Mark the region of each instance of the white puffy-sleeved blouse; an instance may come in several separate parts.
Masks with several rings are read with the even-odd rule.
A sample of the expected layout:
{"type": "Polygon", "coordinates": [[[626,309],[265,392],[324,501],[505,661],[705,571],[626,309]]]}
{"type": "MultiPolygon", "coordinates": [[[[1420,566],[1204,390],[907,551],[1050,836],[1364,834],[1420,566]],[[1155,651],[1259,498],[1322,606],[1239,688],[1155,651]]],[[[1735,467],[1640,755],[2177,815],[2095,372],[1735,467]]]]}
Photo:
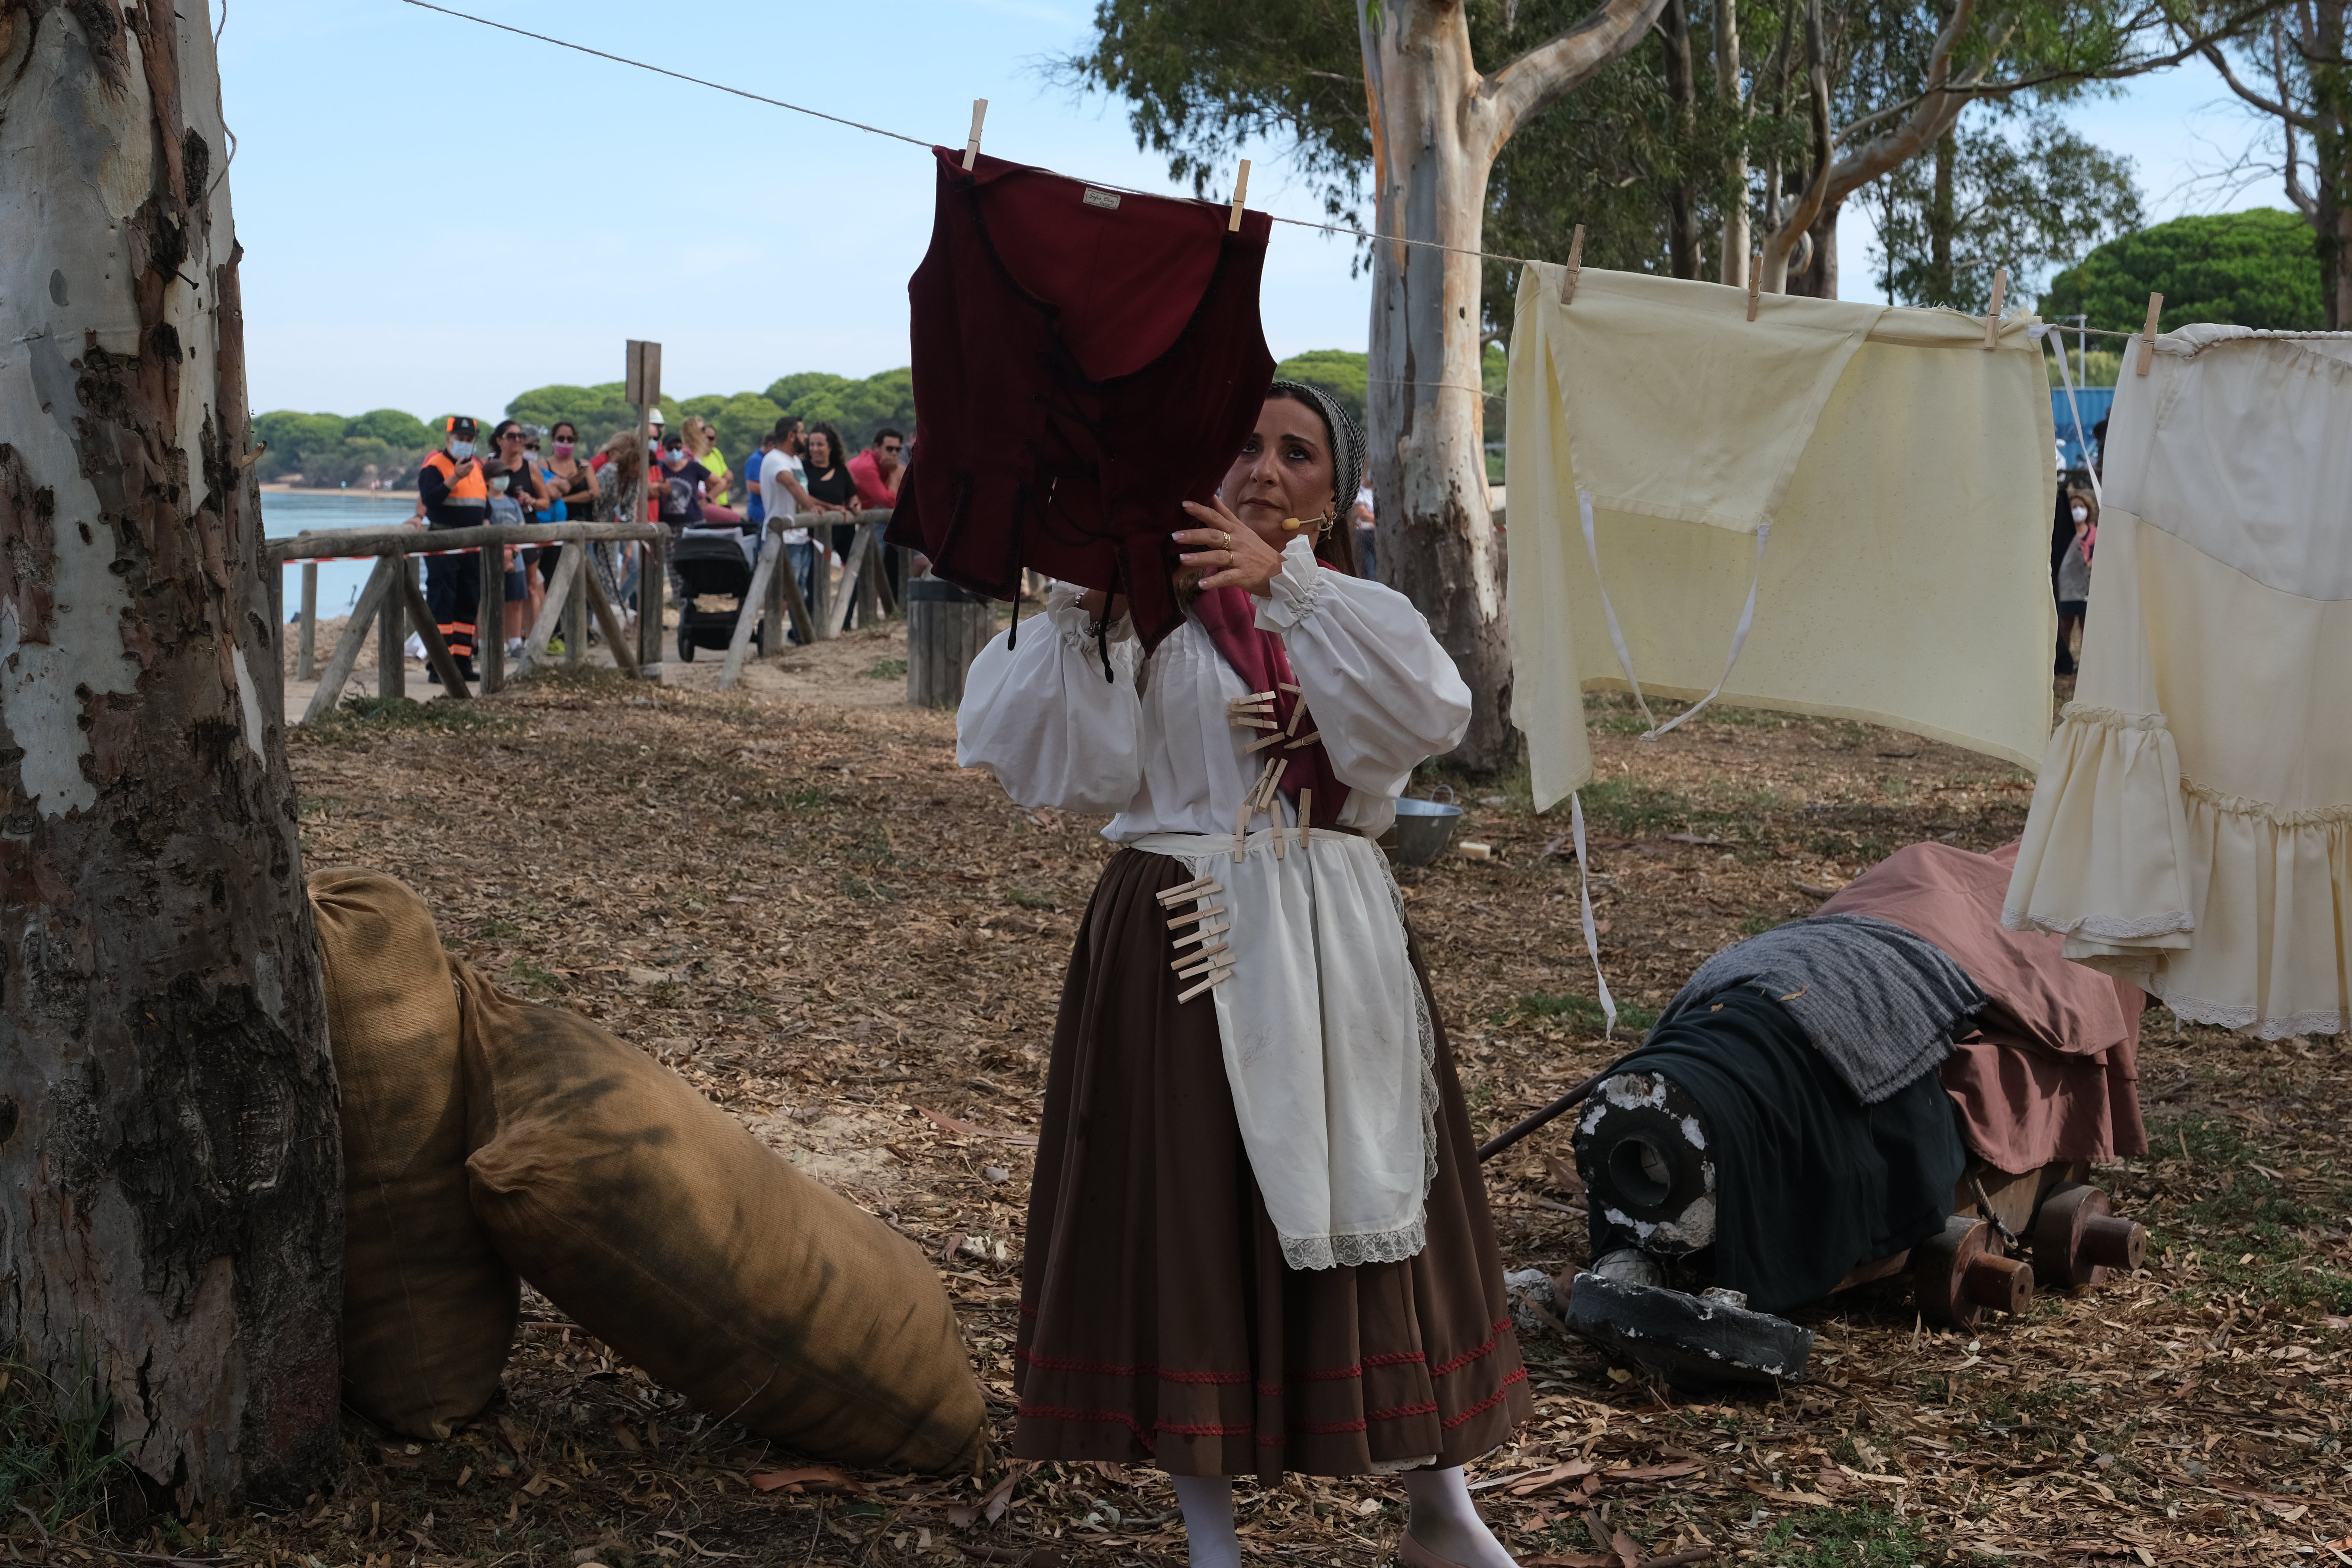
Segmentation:
{"type": "MultiPolygon", "coordinates": [[[[1114,814],[1104,837],[1123,843],[1160,832],[1229,835],[1262,764],[1241,751],[1256,733],[1230,727],[1227,705],[1249,689],[1191,615],[1147,661],[1125,621],[1109,634],[1110,679],[1074,586],[1058,584],[1049,594],[1043,621],[993,639],[971,667],[958,719],[959,764],[988,768],[1018,805],[1114,814]]],[[[1394,821],[1394,803],[1419,762],[1458,745],[1471,718],[1471,694],[1423,617],[1403,595],[1381,584],[1319,567],[1306,538],[1288,542],[1270,596],[1258,602],[1256,626],[1278,634],[1334,773],[1351,792],[1336,825],[1377,837],[1394,821]]],[[[1296,821],[1289,802],[1276,802],[1286,822],[1296,821]]]]}

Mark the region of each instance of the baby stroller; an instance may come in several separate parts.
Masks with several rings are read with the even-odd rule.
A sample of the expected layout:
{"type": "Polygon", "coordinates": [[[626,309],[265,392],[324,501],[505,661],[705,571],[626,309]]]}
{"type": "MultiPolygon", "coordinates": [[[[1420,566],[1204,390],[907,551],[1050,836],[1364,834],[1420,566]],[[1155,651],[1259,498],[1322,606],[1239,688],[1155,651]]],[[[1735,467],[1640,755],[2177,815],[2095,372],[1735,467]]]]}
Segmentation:
{"type": "MultiPolygon", "coordinates": [[[[743,601],[751,587],[754,570],[743,549],[742,535],[735,529],[722,531],[690,530],[679,535],[671,547],[670,563],[679,599],[677,653],[682,661],[692,662],[698,647],[725,649],[731,642],[743,601]]],[[[753,647],[764,657],[764,627],[755,627],[753,647]]]]}

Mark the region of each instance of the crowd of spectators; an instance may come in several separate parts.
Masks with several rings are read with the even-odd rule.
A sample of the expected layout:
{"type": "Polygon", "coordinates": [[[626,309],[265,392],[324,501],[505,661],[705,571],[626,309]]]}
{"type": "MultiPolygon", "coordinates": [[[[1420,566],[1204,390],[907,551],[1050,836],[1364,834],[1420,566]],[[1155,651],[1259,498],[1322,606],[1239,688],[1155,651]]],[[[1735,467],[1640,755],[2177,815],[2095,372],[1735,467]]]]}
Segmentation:
{"type": "MultiPolygon", "coordinates": [[[[894,427],[877,430],[868,447],[853,455],[836,427],[789,416],[778,420],[739,469],[730,465],[709,422],[691,415],[673,432],[656,408],[648,441],[631,429],[617,433],[592,456],[582,453],[576,425],[560,420],[542,434],[509,418],[494,427],[486,451],[477,451],[477,422],[460,416],[446,421],[444,444],[420,468],[416,526],[435,528],[628,520],[635,497],[645,495],[643,518],[682,536],[686,531],[733,531],[753,554],[771,518],[795,520],[781,531],[782,545],[805,600],[815,601],[820,563],[829,572],[850,546],[858,510],[893,507],[905,474],[908,437],[894,427]]],[[[462,674],[471,680],[477,637],[492,634],[473,625],[480,591],[478,557],[468,552],[426,555],[428,607],[462,674]]],[[[497,632],[515,654],[544,604],[563,545],[509,546],[505,552],[505,623],[497,632]]],[[[634,602],[638,568],[633,546],[614,585],[623,603],[634,602]]],[[[885,552],[894,597],[903,587],[898,552],[885,552]]]]}

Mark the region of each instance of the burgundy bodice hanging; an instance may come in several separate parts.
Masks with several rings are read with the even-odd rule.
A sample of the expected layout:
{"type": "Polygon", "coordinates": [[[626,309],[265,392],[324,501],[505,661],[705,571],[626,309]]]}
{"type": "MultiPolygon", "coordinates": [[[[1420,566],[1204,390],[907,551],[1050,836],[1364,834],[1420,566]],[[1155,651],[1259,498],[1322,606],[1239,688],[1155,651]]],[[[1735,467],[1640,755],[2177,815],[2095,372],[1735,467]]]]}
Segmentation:
{"type": "Polygon", "coordinates": [[[1271,219],[1253,212],[1231,233],[1224,205],[1106,191],[1046,171],[982,156],[967,174],[960,149],[933,148],[939,181],[931,247],[909,282],[917,446],[887,538],[930,556],[937,575],[997,599],[1016,596],[1024,567],[1085,586],[1124,593],[1147,650],[1183,620],[1170,582],[1178,552],[1170,534],[1195,524],[1180,503],[1209,499],[1254,426],[1275,368],[1258,321],[1258,292],[1271,219]]]}

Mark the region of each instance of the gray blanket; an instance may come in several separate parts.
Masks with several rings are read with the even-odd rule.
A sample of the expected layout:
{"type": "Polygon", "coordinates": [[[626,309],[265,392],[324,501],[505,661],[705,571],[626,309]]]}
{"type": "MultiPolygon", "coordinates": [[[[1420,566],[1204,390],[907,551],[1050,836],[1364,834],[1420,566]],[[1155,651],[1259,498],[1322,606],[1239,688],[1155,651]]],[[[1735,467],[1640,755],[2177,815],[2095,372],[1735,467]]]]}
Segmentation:
{"type": "Polygon", "coordinates": [[[1780,1001],[1864,1104],[1877,1104],[1942,1060],[1988,1000],[1964,971],[1938,947],[1896,924],[1875,917],[1838,914],[1799,919],[1725,949],[1706,960],[1669,1003],[1659,1020],[1661,1026],[1734,986],[1756,989],[1780,1001]]]}

